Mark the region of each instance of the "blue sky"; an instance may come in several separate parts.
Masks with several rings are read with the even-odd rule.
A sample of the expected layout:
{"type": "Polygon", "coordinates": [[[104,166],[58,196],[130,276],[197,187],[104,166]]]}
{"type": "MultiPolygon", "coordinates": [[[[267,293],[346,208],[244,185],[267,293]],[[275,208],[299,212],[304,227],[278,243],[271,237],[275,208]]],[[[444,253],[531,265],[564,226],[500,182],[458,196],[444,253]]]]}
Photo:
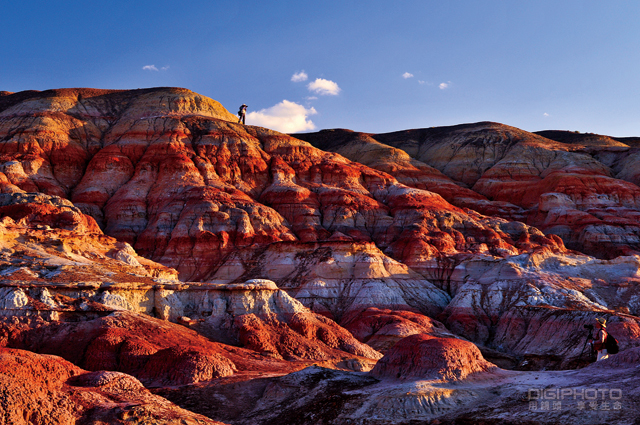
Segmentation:
{"type": "Polygon", "coordinates": [[[234,114],[241,103],[249,104],[247,122],[292,132],[344,127],[365,132],[383,132],[490,120],[529,130],[561,129],[621,136],[640,136],[640,2],[632,0],[474,0],[250,1],[112,1],[108,2],[0,0],[0,90],[14,91],[72,87],[88,87],[125,89],[162,86],[184,87],[219,101],[234,114]]]}

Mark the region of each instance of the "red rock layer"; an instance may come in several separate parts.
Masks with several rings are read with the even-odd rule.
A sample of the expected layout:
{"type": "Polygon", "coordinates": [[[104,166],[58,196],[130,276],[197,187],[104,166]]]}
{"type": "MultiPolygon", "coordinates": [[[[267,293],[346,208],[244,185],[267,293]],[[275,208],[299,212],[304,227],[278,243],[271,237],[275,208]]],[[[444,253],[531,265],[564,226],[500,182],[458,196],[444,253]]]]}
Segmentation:
{"type": "Polygon", "coordinates": [[[210,380],[215,378],[233,375],[236,371],[287,372],[304,367],[309,363],[296,364],[267,358],[256,352],[213,342],[191,330],[176,324],[128,312],[115,312],[105,317],[78,322],[56,322],[34,321],[15,324],[8,320],[0,321],[3,345],[7,347],[23,349],[39,353],[57,355],[84,369],[96,371],[103,370],[119,371],[135,376],[147,386],[180,385],[210,380]]]}
{"type": "Polygon", "coordinates": [[[138,380],[122,373],[104,371],[89,373],[56,356],[34,354],[26,351],[0,348],[0,419],[4,424],[21,425],[41,425],[52,424],[71,425],[79,423],[140,424],[153,424],[218,425],[224,424],[184,410],[162,398],[151,394],[138,380]]]}
{"type": "Polygon", "coordinates": [[[477,347],[470,342],[454,338],[439,338],[423,334],[416,334],[403,339],[393,346],[377,364],[372,371],[372,375],[381,378],[410,379],[434,379],[446,381],[462,380],[474,373],[486,371],[496,367],[485,360],[477,347]]]}
{"type": "MultiPolygon", "coordinates": [[[[4,161],[0,177],[5,191],[37,191],[68,198],[84,212],[92,216],[107,234],[129,243],[142,255],[179,271],[182,280],[200,280],[214,272],[228,255],[238,248],[264,245],[278,241],[313,241],[341,238],[356,241],[371,241],[401,262],[418,263],[427,258],[485,251],[501,256],[532,249],[508,240],[483,218],[455,207],[434,193],[405,187],[388,174],[316,149],[307,143],[270,130],[235,124],[229,113],[213,101],[183,89],[152,89],[141,91],[103,93],[79,89],[23,95],[11,100],[0,114],[0,161],[4,161]]],[[[556,240],[539,237],[535,244],[562,251],[556,240]]]]}
{"type": "Polygon", "coordinates": [[[155,285],[153,278],[177,279],[177,271],[139,256],[129,245],[103,234],[92,218],[84,214],[67,200],[42,194],[0,194],[0,271],[0,284],[26,284],[33,286],[61,285],[72,286],[85,284],[110,285],[118,283],[155,285]]]}
{"type": "Polygon", "coordinates": [[[511,311],[501,317],[495,329],[494,345],[503,347],[504,351],[511,353],[522,358],[527,362],[521,368],[536,370],[541,367],[568,369],[586,365],[590,362],[588,348],[584,346],[588,336],[596,334],[583,326],[596,324],[596,318],[605,318],[607,322],[607,329],[619,342],[620,351],[637,351],[636,342],[640,335],[640,318],[610,311],[596,312],[530,306],[511,311]]]}
{"type": "Polygon", "coordinates": [[[337,130],[325,131],[300,136],[317,146],[338,152],[352,159],[392,174],[405,184],[439,193],[454,205],[470,208],[482,213],[525,222],[546,232],[560,236],[569,248],[602,258],[639,253],[640,228],[637,223],[640,216],[640,194],[637,162],[640,157],[634,141],[590,134],[550,131],[534,134],[500,124],[483,122],[456,126],[404,131],[385,134],[366,134],[337,130]],[[451,180],[433,177],[434,173],[426,170],[430,165],[451,180]],[[453,182],[471,189],[451,189],[453,182]],[[372,151],[379,155],[376,160],[371,157],[372,151]]]}
{"type": "Polygon", "coordinates": [[[344,327],[349,331],[359,340],[364,342],[381,353],[385,353],[399,341],[411,335],[424,334],[439,337],[449,337],[453,336],[442,323],[423,315],[407,311],[396,311],[385,309],[370,308],[361,313],[343,320],[344,327]]]}

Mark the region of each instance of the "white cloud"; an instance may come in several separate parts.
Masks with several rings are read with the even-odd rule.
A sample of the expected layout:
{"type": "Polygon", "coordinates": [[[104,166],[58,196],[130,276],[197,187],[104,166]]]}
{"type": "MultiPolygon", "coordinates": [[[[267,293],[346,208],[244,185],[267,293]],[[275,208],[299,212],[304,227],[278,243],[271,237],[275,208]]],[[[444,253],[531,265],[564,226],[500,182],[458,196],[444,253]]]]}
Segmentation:
{"type": "Polygon", "coordinates": [[[549,114],[545,112],[544,114],[543,112],[543,116],[545,117],[549,117],[549,114]]]}
{"type": "Polygon", "coordinates": [[[414,77],[414,75],[408,72],[406,72],[401,76],[405,79],[408,79],[414,77]]]}
{"type": "Polygon", "coordinates": [[[309,96],[305,98],[305,99],[309,101],[313,100],[317,100],[319,98],[316,96],[309,96]]]}
{"type": "Polygon", "coordinates": [[[426,82],[422,80],[418,80],[418,83],[422,85],[426,84],[426,82]]]}
{"type": "Polygon", "coordinates": [[[296,73],[295,72],[291,78],[291,81],[295,82],[299,82],[306,81],[308,78],[308,76],[304,70],[301,71],[296,73]]]}
{"type": "Polygon", "coordinates": [[[142,67],[143,70],[160,72],[158,71],[162,70],[163,71],[165,71],[169,69],[169,66],[164,66],[159,69],[154,65],[147,65],[142,67]]]}
{"type": "Polygon", "coordinates": [[[320,95],[338,95],[341,90],[338,85],[334,82],[329,80],[319,78],[312,82],[307,85],[308,89],[313,92],[320,95]]]}
{"type": "Polygon", "coordinates": [[[248,113],[246,119],[252,125],[262,126],[286,133],[291,133],[309,130],[314,130],[316,127],[314,123],[308,119],[308,116],[316,114],[318,112],[312,107],[308,109],[303,106],[287,100],[284,100],[274,106],[255,112],[248,113]]]}
{"type": "Polygon", "coordinates": [[[444,82],[440,84],[439,83],[439,88],[442,90],[449,88],[451,84],[450,80],[449,82],[444,83],[444,82]]]}

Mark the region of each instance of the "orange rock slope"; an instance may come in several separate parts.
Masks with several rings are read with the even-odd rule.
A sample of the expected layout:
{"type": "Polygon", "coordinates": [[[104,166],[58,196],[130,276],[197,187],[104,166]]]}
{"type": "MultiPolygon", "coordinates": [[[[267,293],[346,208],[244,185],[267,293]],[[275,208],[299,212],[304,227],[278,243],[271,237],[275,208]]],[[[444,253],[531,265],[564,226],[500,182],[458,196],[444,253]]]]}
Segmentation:
{"type": "MultiPolygon", "coordinates": [[[[9,362],[26,355],[33,364],[61,364],[65,371],[49,391],[72,408],[51,407],[62,423],[82,423],[92,418],[85,407],[103,422],[126,420],[133,411],[117,404],[126,399],[140,407],[136,421],[154,421],[146,408],[158,401],[143,391],[136,395],[99,390],[101,396],[120,400],[106,409],[84,401],[104,382],[133,382],[170,396],[182,406],[225,422],[250,423],[258,417],[312,424],[311,414],[330,424],[339,420],[326,405],[349,407],[346,411],[377,417],[387,406],[344,395],[338,388],[358,388],[391,378],[465,381],[479,371],[486,380],[497,373],[486,359],[514,369],[566,368],[585,364],[580,355],[583,325],[605,316],[624,350],[638,346],[640,303],[639,213],[636,140],[561,132],[530,133],[499,124],[483,123],[375,135],[339,130],[292,136],[258,127],[238,125],[234,116],[213,100],[184,89],[158,88],[126,91],[78,89],[0,93],[0,345],[9,362]],[[232,409],[203,400],[231,400],[237,396],[244,400],[232,409]],[[311,391],[298,401],[298,387],[311,391]]],[[[44,398],[25,387],[29,394],[1,412],[47,423],[27,406],[44,398]]],[[[445,389],[435,395],[430,421],[442,402],[448,410],[467,397],[445,389]]],[[[200,421],[167,403],[170,420],[200,421]]],[[[21,388],[6,370],[1,381],[11,394],[21,388]]],[[[410,395],[404,382],[390,393],[410,395]]],[[[402,416],[410,423],[413,408],[407,407],[402,416]]],[[[392,399],[373,389],[374,400],[392,399]]],[[[418,403],[409,395],[406,407],[418,403]]]]}
{"type": "Polygon", "coordinates": [[[567,247],[602,258],[613,258],[620,255],[637,254],[640,250],[640,193],[637,162],[640,157],[637,144],[632,138],[616,140],[606,136],[555,131],[532,133],[496,123],[484,122],[456,126],[402,131],[385,134],[365,134],[331,130],[297,136],[321,148],[337,152],[351,159],[390,173],[409,186],[423,188],[440,194],[454,205],[470,208],[485,214],[523,221],[544,231],[546,235],[556,235],[562,238],[567,247]]]}
{"type": "MultiPolygon", "coordinates": [[[[218,268],[225,257],[237,249],[280,241],[313,241],[341,238],[353,241],[371,241],[397,260],[410,262],[442,253],[487,251],[499,255],[531,250],[479,215],[458,209],[434,193],[408,188],[387,174],[312,147],[308,143],[262,128],[244,126],[230,122],[232,116],[215,102],[182,89],[154,89],[125,92],[112,92],[77,89],[25,94],[5,95],[0,116],[0,151],[2,191],[9,192],[40,192],[65,198],[94,219],[106,234],[131,244],[139,254],[179,270],[182,280],[200,280],[218,268]]],[[[535,244],[562,251],[558,240],[542,237],[535,244]]]]}

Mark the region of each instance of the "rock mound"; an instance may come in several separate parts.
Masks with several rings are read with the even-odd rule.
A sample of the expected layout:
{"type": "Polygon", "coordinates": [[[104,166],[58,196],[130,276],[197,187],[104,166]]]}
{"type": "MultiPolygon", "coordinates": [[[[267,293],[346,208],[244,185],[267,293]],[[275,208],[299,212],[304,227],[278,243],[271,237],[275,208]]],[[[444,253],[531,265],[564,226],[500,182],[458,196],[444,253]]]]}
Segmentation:
{"type": "Polygon", "coordinates": [[[297,300],[278,288],[272,280],[254,279],[241,284],[219,285],[219,289],[207,291],[204,297],[202,291],[177,292],[163,291],[163,311],[171,318],[185,314],[187,309],[198,313],[187,325],[213,340],[246,348],[277,358],[291,360],[340,361],[349,355],[367,358],[371,363],[382,355],[356,339],[346,330],[331,320],[310,310],[297,300]]]}
{"type": "Polygon", "coordinates": [[[348,330],[360,341],[365,343],[381,353],[385,353],[399,341],[411,335],[418,334],[426,334],[438,337],[454,337],[443,324],[427,316],[409,311],[396,311],[388,309],[380,309],[372,307],[345,320],[342,325],[348,330]]]}
{"type": "Polygon", "coordinates": [[[454,338],[439,338],[423,334],[418,334],[407,337],[400,341],[380,359],[372,371],[372,375],[379,378],[418,379],[453,381],[461,380],[474,373],[486,371],[497,366],[486,361],[477,347],[470,342],[454,338]]]}
{"type": "Polygon", "coordinates": [[[262,356],[256,352],[213,342],[191,330],[179,325],[126,311],[117,311],[107,316],[91,320],[68,322],[34,320],[30,322],[23,320],[16,323],[8,319],[0,321],[0,341],[4,346],[57,355],[84,369],[94,371],[106,370],[122,372],[134,376],[147,386],[179,385],[199,382],[232,375],[237,371],[253,370],[287,372],[306,365],[295,365],[262,356]]]}
{"type": "Polygon", "coordinates": [[[140,424],[172,424],[179,423],[187,425],[224,425],[218,422],[182,409],[159,396],[153,395],[136,379],[123,373],[103,371],[88,373],[57,356],[35,354],[25,351],[0,348],[0,423],[16,425],[47,425],[52,424],[71,425],[79,423],[140,424]]]}

